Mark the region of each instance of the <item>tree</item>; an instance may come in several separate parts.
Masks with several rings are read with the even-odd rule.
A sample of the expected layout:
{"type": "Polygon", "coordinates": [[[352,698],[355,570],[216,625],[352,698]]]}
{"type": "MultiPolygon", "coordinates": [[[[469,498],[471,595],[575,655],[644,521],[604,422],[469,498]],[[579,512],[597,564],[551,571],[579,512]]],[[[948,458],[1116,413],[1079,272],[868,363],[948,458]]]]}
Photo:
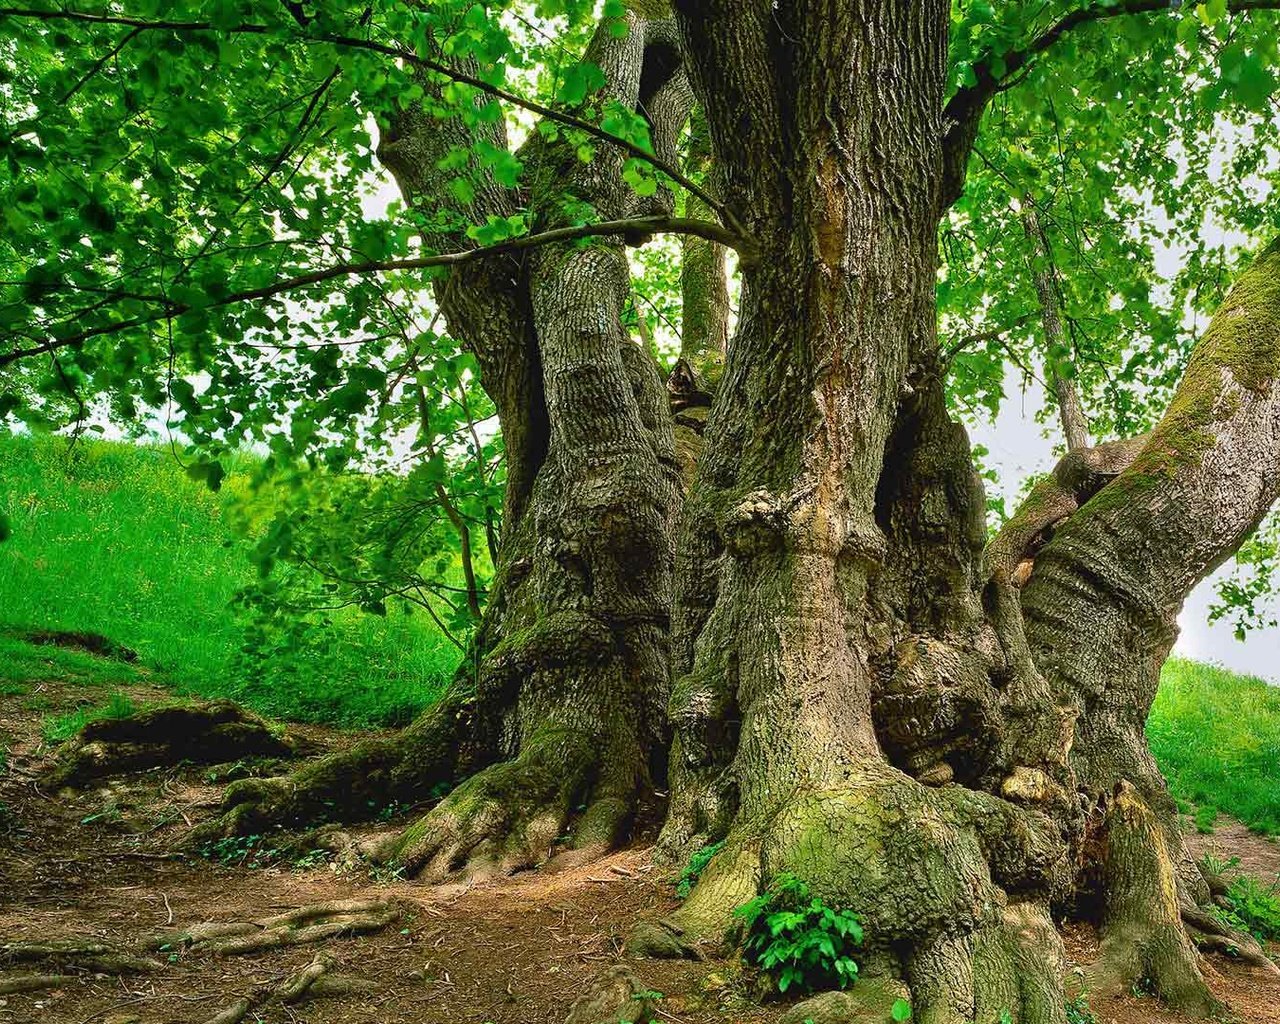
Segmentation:
{"type": "Polygon", "coordinates": [[[190,3],[173,10],[6,9],[11,223],[6,408],[39,422],[93,394],[181,404],[194,440],[212,452],[242,436],[269,438],[278,463],[310,454],[338,467],[352,455],[373,395],[427,359],[439,339],[388,329],[428,280],[451,336],[464,345],[501,423],[507,481],[495,580],[469,657],[445,698],[397,738],[367,743],[282,780],[237,783],[209,834],[359,815],[371,801],[426,800],[443,782],[453,791],[379,855],[425,876],[510,870],[542,861],[565,834],[586,854],[621,841],[645,796],[669,769],[670,799],[660,845],[675,858],[713,841],[725,843],[673,920],[642,929],[632,948],[667,955],[728,933],[732,911],[785,872],[861,917],[869,940],[865,969],[905,979],[919,1021],[1064,1020],[1056,908],[1097,916],[1104,936],[1095,987],[1148,983],[1170,1003],[1213,1012],[1191,937],[1222,938],[1141,731],[1185,594],[1242,544],[1280,494],[1280,243],[1264,248],[1222,299],[1221,253],[1196,240],[1210,214],[1260,235],[1276,211],[1241,185],[1200,176],[1200,142],[1215,124],[1250,126],[1240,174],[1275,173],[1275,4],[1249,0],[1172,11],[1161,2],[1013,4],[754,2],[537,6],[562,32],[549,44],[519,5],[190,3]],[[1094,405],[1093,428],[1121,439],[1071,451],[988,543],[985,499],[966,434],[948,407],[994,401],[993,371],[1034,354],[1094,405]],[[712,243],[686,246],[685,369],[678,407],[715,386],[704,434],[678,447],[667,392],[650,352],[631,341],[627,249],[663,231],[712,243]],[[263,395],[263,361],[242,342],[303,331],[285,296],[327,325],[263,395]],[[377,159],[396,177],[405,207],[382,221],[361,216],[357,190],[372,161],[365,116],[378,120],[377,159]],[[1154,239],[1181,238],[1193,254],[1165,301],[1152,296],[1154,239]],[[714,366],[727,318],[720,245],[737,250],[742,292],[722,374],[714,366]],[[1176,379],[1198,311],[1221,300],[1163,417],[1153,410],[1176,379]],[[1031,196],[1033,261],[991,258],[1029,243],[1010,202],[1031,196]],[[938,321],[971,334],[944,349],[938,321]],[[1171,146],[1189,156],[1185,175],[1169,174],[1171,146]],[[695,103],[706,129],[680,142],[695,103]],[[357,359],[331,354],[352,333],[357,359]],[[684,497],[680,458],[697,465],[684,497]]]}

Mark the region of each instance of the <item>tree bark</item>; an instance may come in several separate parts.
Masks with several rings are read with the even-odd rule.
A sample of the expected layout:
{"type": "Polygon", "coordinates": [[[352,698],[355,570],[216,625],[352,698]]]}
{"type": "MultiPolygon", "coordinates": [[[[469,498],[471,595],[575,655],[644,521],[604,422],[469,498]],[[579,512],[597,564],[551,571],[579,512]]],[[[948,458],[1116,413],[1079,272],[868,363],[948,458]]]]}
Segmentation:
{"type": "MultiPolygon", "coordinates": [[[[232,787],[227,816],[212,827],[223,831],[369,816],[391,801],[420,802],[456,783],[447,797],[376,855],[410,874],[506,873],[545,860],[568,831],[572,847],[599,849],[621,840],[663,757],[668,676],[674,518],[679,500],[679,474],[665,389],[653,361],[628,337],[621,320],[631,283],[622,242],[596,240],[587,245],[563,244],[462,266],[437,285],[436,298],[453,331],[475,352],[485,388],[497,407],[509,461],[503,537],[489,603],[470,653],[446,696],[399,737],[320,762],[293,777],[232,787]]],[[[540,231],[565,224],[564,194],[590,203],[603,220],[671,210],[669,192],[642,201],[622,181],[624,153],[606,144],[585,164],[568,138],[547,139],[535,131],[522,151],[525,189],[506,188],[487,177],[464,212],[473,222],[532,206],[540,231]]],[[[602,22],[584,57],[606,73],[600,95],[646,111],[657,154],[670,160],[693,99],[677,59],[673,63],[674,26],[628,14],[626,36],[617,39],[602,22]]],[[[378,153],[409,201],[428,212],[455,205],[439,162],[454,146],[508,146],[502,121],[443,119],[414,106],[386,128],[378,153]]],[[[472,245],[463,237],[427,235],[425,244],[443,250],[472,245]]],[[[439,84],[423,73],[424,92],[438,102],[439,84]]]]}
{"type": "Polygon", "coordinates": [[[1274,364],[1276,249],[1245,277],[1200,349],[1167,421],[1148,439],[1073,452],[1039,500],[983,558],[983,502],[965,436],[945,415],[934,329],[936,211],[946,206],[940,151],[946,5],[796,4],[783,9],[723,0],[676,6],[735,214],[753,230],[762,259],[744,272],[742,309],[678,544],[671,808],[661,843],[676,858],[715,840],[725,844],[673,918],[638,931],[632,949],[668,956],[731,934],[731,911],[785,871],[801,876],[824,901],[856,910],[867,933],[863,972],[906,978],[920,1022],[985,1021],[1008,1009],[1018,1022],[1064,1021],[1061,951],[1049,907],[1072,905],[1082,883],[1096,885],[1105,956],[1090,977],[1109,986],[1149,976],[1163,997],[1199,1013],[1214,1010],[1175,901],[1163,900],[1181,859],[1141,731],[1177,609],[1189,588],[1239,543],[1276,497],[1274,445],[1279,402],[1267,367],[1274,364]],[[1013,571],[1043,544],[1033,574],[1019,605],[1013,571]],[[1224,500],[1231,486],[1243,486],[1248,500],[1224,500]]]}

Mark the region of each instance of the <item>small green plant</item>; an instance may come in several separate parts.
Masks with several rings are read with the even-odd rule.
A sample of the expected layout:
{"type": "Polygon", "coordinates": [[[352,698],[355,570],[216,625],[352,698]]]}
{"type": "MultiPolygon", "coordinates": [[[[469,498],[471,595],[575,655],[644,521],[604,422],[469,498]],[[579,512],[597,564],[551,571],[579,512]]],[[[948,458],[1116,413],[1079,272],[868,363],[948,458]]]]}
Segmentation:
{"type": "Polygon", "coordinates": [[[256,834],[241,836],[232,836],[209,842],[203,845],[196,851],[198,855],[206,859],[216,861],[227,866],[262,867],[272,862],[278,855],[279,851],[263,844],[263,836],[256,834]]]}
{"type": "Polygon", "coordinates": [[[856,915],[847,910],[829,907],[820,898],[812,896],[808,886],[800,879],[788,873],[778,875],[764,893],[736,909],[733,914],[743,921],[746,934],[744,955],[747,960],[775,978],[779,991],[784,993],[794,986],[803,990],[825,987],[846,988],[856,977],[858,968],[850,954],[853,947],[862,944],[863,932],[856,915]]]}
{"type": "Polygon", "coordinates": [[[691,855],[688,862],[680,874],[676,888],[677,895],[682,898],[687,898],[703,872],[714,857],[724,847],[724,842],[720,841],[700,848],[691,855]]]}
{"type": "Polygon", "coordinates": [[[329,852],[323,849],[316,848],[310,850],[293,860],[291,868],[295,871],[304,871],[320,866],[328,862],[329,852]]]}
{"type": "Polygon", "coordinates": [[[912,1016],[912,1010],[909,1001],[899,997],[892,1005],[890,1013],[891,1020],[900,1024],[910,1020],[912,1016]]]}
{"type": "Polygon", "coordinates": [[[1241,875],[1233,880],[1226,894],[1226,923],[1242,931],[1247,931],[1260,941],[1280,940],[1280,884],[1265,885],[1250,875],[1241,875]]]}
{"type": "Polygon", "coordinates": [[[88,723],[103,719],[115,719],[128,717],[136,713],[138,709],[128,695],[120,691],[111,693],[105,705],[98,707],[92,706],[82,707],[68,714],[50,717],[42,725],[42,733],[44,741],[49,744],[61,743],[77,733],[88,723]]]}
{"type": "MultiPolygon", "coordinates": [[[[379,809],[375,816],[377,821],[386,823],[391,821],[398,816],[405,813],[409,809],[410,805],[401,802],[397,800],[393,800],[379,809]]],[[[377,806],[372,802],[369,802],[371,807],[377,806]]]]}
{"type": "Polygon", "coordinates": [[[1225,859],[1216,856],[1210,851],[1206,851],[1200,859],[1198,863],[1203,873],[1209,876],[1222,876],[1228,871],[1236,869],[1240,863],[1240,857],[1233,857],[1225,859]]]}
{"type": "Polygon", "coordinates": [[[1001,1010],[997,1020],[997,1024],[1015,1024],[1010,1010],[1006,1008],[1001,1010]]]}
{"type": "Polygon", "coordinates": [[[1082,992],[1073,999],[1068,1001],[1065,1006],[1067,1024],[1097,1024],[1097,1018],[1088,1004],[1086,994],[1082,992]]]}

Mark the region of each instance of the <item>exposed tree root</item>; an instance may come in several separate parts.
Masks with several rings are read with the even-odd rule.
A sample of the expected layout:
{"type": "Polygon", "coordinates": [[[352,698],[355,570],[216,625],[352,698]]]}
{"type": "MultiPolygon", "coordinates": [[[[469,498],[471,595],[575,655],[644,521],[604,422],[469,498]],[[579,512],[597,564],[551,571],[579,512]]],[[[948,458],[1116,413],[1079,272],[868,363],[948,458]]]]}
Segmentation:
{"type": "Polygon", "coordinates": [[[117,974],[150,972],[162,969],[162,965],[153,959],[136,957],[98,942],[72,939],[41,942],[12,942],[0,943],[0,964],[31,963],[46,962],[62,967],[71,967],[117,974]]]}
{"type": "Polygon", "coordinates": [[[1184,926],[1179,904],[1176,871],[1157,818],[1130,783],[1120,783],[1111,799],[1104,825],[1106,846],[1104,859],[1102,941],[1098,961],[1086,971],[1085,979],[1089,991],[1111,996],[1137,986],[1148,989],[1170,1005],[1194,1015],[1210,1016],[1223,1010],[1209,990],[1198,965],[1196,951],[1184,926]]]}
{"type": "Polygon", "coordinates": [[[192,848],[233,835],[259,834],[273,829],[368,820],[393,803],[415,804],[436,797],[458,775],[473,771],[475,755],[469,742],[470,702],[462,692],[452,691],[396,737],[366,741],[347,750],[316,759],[288,776],[244,779],[229,785],[224,796],[224,813],[192,830],[185,843],[192,848]]]}
{"type": "Polygon", "coordinates": [[[4,995],[62,987],[76,982],[78,977],[70,975],[39,975],[29,974],[0,977],[0,995],[4,995]]]}
{"type": "Polygon", "coordinates": [[[607,970],[593,980],[587,991],[573,1003],[565,1020],[565,1024],[631,1024],[650,1021],[654,1017],[656,1002],[653,993],[631,970],[622,966],[616,966],[607,970]]]}
{"type": "Polygon", "coordinates": [[[150,942],[151,948],[164,949],[183,948],[223,955],[242,954],[324,941],[332,938],[380,931],[399,917],[399,911],[385,902],[364,900],[339,900],[305,906],[282,914],[246,922],[219,922],[199,924],[187,929],[157,935],[150,942]]]}
{"type": "Polygon", "coordinates": [[[1268,956],[1263,948],[1251,935],[1228,928],[1210,914],[1199,909],[1184,906],[1181,911],[1182,919],[1196,945],[1200,950],[1214,952],[1275,974],[1280,974],[1280,966],[1268,956]]]}
{"type": "Polygon", "coordinates": [[[91,722],[59,748],[47,782],[54,787],[77,786],[97,777],[122,772],[176,764],[185,761],[197,763],[219,763],[247,757],[288,757],[296,753],[291,742],[273,732],[266,722],[230,701],[222,700],[204,704],[166,706],[145,711],[128,717],[91,722]]]}
{"type": "Polygon", "coordinates": [[[239,1024],[252,1012],[271,1004],[295,1005],[308,999],[372,993],[380,987],[374,982],[332,974],[337,964],[336,959],[321,952],[305,967],[291,975],[275,986],[260,985],[247,995],[239,997],[228,1006],[207,1020],[204,1024],[239,1024]]]}
{"type": "Polygon", "coordinates": [[[627,765],[620,780],[604,773],[587,735],[566,730],[544,734],[528,745],[519,758],[491,766],[460,785],[434,809],[375,853],[375,859],[395,866],[406,873],[437,881],[457,872],[473,878],[507,874],[543,862],[573,820],[573,846],[606,848],[618,842],[633,812],[636,787],[631,765],[627,765]]]}

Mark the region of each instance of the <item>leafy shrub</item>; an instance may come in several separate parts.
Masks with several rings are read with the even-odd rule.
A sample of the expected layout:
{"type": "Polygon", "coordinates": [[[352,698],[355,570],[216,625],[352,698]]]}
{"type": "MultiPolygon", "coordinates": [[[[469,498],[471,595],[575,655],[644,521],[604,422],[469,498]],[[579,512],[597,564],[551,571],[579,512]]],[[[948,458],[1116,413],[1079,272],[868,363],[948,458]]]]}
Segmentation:
{"type": "Polygon", "coordinates": [[[1085,994],[1082,993],[1066,1003],[1065,1008],[1067,1024],[1097,1024],[1097,1018],[1089,1006],[1085,994]]]}
{"type": "Polygon", "coordinates": [[[681,898],[687,898],[701,875],[715,855],[723,848],[725,842],[721,841],[704,846],[691,855],[677,882],[676,891],[681,898]]]}
{"type": "Polygon", "coordinates": [[[1280,940],[1280,884],[1265,885],[1250,875],[1242,875],[1232,881],[1226,895],[1228,906],[1226,914],[1227,923],[1243,931],[1247,931],[1260,941],[1280,940]]]}
{"type": "Polygon", "coordinates": [[[776,979],[778,990],[784,993],[794,985],[803,990],[834,987],[845,988],[856,978],[858,968],[850,954],[854,946],[862,944],[863,932],[857,917],[848,910],[828,907],[820,898],[811,896],[809,888],[802,880],[787,872],[778,875],[764,893],[736,909],[733,913],[743,921],[746,933],[744,957],[776,979]]]}

